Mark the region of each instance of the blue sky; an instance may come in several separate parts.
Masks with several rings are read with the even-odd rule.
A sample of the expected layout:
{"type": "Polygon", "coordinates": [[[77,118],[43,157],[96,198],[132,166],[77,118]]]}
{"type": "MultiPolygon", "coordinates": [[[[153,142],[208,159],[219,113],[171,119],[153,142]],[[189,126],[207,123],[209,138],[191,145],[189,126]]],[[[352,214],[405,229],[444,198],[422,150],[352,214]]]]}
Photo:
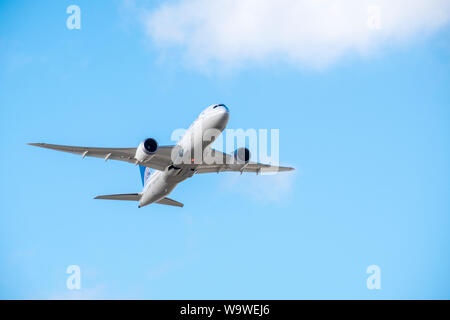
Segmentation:
{"type": "MultiPolygon", "coordinates": [[[[237,40],[237,49],[218,53],[205,45],[202,33],[176,25],[186,34],[175,38],[166,32],[165,19],[177,16],[179,2],[169,2],[161,15],[162,1],[148,3],[84,1],[1,1],[0,6],[0,112],[1,130],[0,299],[98,298],[195,299],[385,299],[450,298],[449,172],[450,150],[450,28],[444,15],[439,25],[421,21],[407,34],[397,34],[387,25],[382,36],[348,36],[346,27],[327,48],[341,48],[328,56],[321,46],[303,51],[303,44],[289,38],[296,50],[272,46],[270,34],[260,56],[237,40]],[[113,147],[133,147],[149,136],[157,139],[161,145],[169,144],[173,129],[187,128],[201,110],[213,103],[225,103],[230,109],[229,128],[280,129],[280,163],[296,167],[296,172],[273,176],[238,175],[231,173],[199,175],[179,185],[171,197],[186,204],[183,209],[156,205],[138,209],[135,203],[92,200],[99,194],[138,192],[141,186],[138,167],[124,163],[85,158],[26,146],[27,142],[113,147]],[[81,291],[71,291],[66,288],[66,267],[76,264],[81,267],[81,291]],[[66,29],[66,7],[72,3],[81,7],[81,30],[66,29]],[[366,268],[373,263],[381,268],[381,290],[366,289],[366,268]]],[[[184,10],[187,25],[192,25],[189,10],[184,10]]],[[[222,39],[215,46],[229,43],[222,39]]]]}

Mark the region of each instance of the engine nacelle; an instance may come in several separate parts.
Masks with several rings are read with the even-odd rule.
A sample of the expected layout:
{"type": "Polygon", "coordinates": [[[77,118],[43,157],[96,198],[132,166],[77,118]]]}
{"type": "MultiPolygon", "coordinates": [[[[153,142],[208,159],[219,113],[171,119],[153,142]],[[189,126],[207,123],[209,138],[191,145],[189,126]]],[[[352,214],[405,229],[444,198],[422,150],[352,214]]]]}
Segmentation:
{"type": "Polygon", "coordinates": [[[246,164],[249,162],[251,155],[249,149],[245,148],[239,148],[235,150],[233,155],[237,164],[246,164]]]}
{"type": "Polygon", "coordinates": [[[152,138],[148,138],[139,144],[138,148],[136,150],[135,159],[139,161],[140,162],[144,162],[150,160],[155,154],[158,148],[158,144],[156,140],[152,138]]]}

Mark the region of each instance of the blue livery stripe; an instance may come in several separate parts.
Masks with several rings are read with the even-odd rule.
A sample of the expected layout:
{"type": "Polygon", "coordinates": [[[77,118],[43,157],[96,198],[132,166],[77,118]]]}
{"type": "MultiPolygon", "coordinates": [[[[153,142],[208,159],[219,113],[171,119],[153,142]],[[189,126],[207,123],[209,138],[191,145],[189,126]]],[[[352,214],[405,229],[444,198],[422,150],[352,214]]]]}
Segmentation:
{"type": "Polygon", "coordinates": [[[139,165],[140,172],[141,176],[142,185],[144,186],[145,182],[145,173],[146,167],[141,165],[139,165]]]}

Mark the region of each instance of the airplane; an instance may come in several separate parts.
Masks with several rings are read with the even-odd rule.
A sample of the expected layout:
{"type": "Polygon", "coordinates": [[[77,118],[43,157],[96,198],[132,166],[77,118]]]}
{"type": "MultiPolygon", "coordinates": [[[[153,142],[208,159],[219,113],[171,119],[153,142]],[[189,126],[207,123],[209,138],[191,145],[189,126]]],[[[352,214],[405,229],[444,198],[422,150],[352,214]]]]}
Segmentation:
{"type": "Polygon", "coordinates": [[[143,187],[142,191],[138,193],[102,195],[93,199],[101,199],[139,201],[138,208],[154,203],[179,207],[184,207],[182,203],[167,197],[179,183],[197,174],[229,171],[238,172],[253,172],[257,174],[264,172],[290,171],[295,169],[291,167],[274,166],[250,161],[250,151],[246,148],[237,148],[233,154],[223,153],[212,148],[211,145],[217,137],[225,128],[229,119],[229,108],[223,104],[213,104],[202,111],[176,145],[170,146],[159,146],[156,140],[149,137],[139,144],[137,148],[103,148],[70,146],[41,143],[28,143],[29,145],[71,153],[91,157],[123,161],[139,165],[143,187]],[[199,149],[201,152],[200,160],[195,158],[199,149]],[[204,138],[208,131],[210,135],[209,139],[204,138]],[[151,174],[149,169],[156,170],[151,174]]]}

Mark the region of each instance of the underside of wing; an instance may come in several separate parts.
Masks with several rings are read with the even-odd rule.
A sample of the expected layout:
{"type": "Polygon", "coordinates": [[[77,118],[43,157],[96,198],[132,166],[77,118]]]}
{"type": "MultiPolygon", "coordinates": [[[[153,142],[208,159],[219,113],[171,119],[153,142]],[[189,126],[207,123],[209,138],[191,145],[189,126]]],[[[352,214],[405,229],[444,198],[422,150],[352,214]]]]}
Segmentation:
{"type": "Polygon", "coordinates": [[[102,148],[90,147],[70,146],[40,143],[29,143],[29,145],[50,149],[65,152],[81,155],[83,157],[91,157],[102,158],[106,160],[117,160],[135,164],[139,164],[148,167],[159,170],[163,170],[171,164],[171,153],[174,146],[163,146],[158,148],[154,156],[150,160],[143,162],[137,162],[135,158],[136,148],[102,148]]]}
{"type": "Polygon", "coordinates": [[[273,166],[265,164],[255,163],[249,163],[245,166],[241,165],[225,165],[227,164],[219,165],[202,165],[197,168],[196,173],[209,173],[232,172],[238,172],[242,173],[247,172],[259,173],[278,172],[291,171],[296,170],[291,167],[277,166],[273,166]]]}
{"type": "MultiPolygon", "coordinates": [[[[57,145],[53,144],[39,143],[29,143],[29,145],[81,155],[83,157],[92,157],[101,158],[105,160],[117,160],[140,165],[162,171],[172,164],[172,152],[176,146],[165,146],[159,147],[151,159],[143,162],[138,162],[135,157],[136,153],[136,148],[103,148],[57,145]]],[[[210,152],[205,154],[206,157],[202,164],[185,164],[176,166],[191,168],[197,173],[201,173],[224,172],[228,171],[235,172],[249,172],[260,173],[271,172],[290,171],[295,169],[290,167],[275,166],[253,162],[243,163],[236,163],[231,155],[212,149],[210,149],[210,152]]]]}
{"type": "Polygon", "coordinates": [[[274,166],[265,164],[257,163],[250,163],[250,161],[247,165],[235,164],[223,164],[219,165],[215,164],[209,165],[201,165],[196,168],[196,173],[209,173],[232,172],[238,172],[242,173],[247,172],[260,173],[277,172],[292,171],[296,169],[290,167],[278,166],[274,166]]]}
{"type": "Polygon", "coordinates": [[[291,171],[295,169],[291,167],[277,166],[253,162],[243,163],[236,163],[236,162],[231,155],[216,150],[212,150],[211,154],[208,156],[213,157],[207,161],[204,161],[208,163],[199,164],[196,168],[196,173],[203,173],[236,172],[241,172],[239,173],[248,172],[261,173],[274,172],[291,171]],[[218,159],[215,161],[211,160],[213,159],[218,159]]]}

